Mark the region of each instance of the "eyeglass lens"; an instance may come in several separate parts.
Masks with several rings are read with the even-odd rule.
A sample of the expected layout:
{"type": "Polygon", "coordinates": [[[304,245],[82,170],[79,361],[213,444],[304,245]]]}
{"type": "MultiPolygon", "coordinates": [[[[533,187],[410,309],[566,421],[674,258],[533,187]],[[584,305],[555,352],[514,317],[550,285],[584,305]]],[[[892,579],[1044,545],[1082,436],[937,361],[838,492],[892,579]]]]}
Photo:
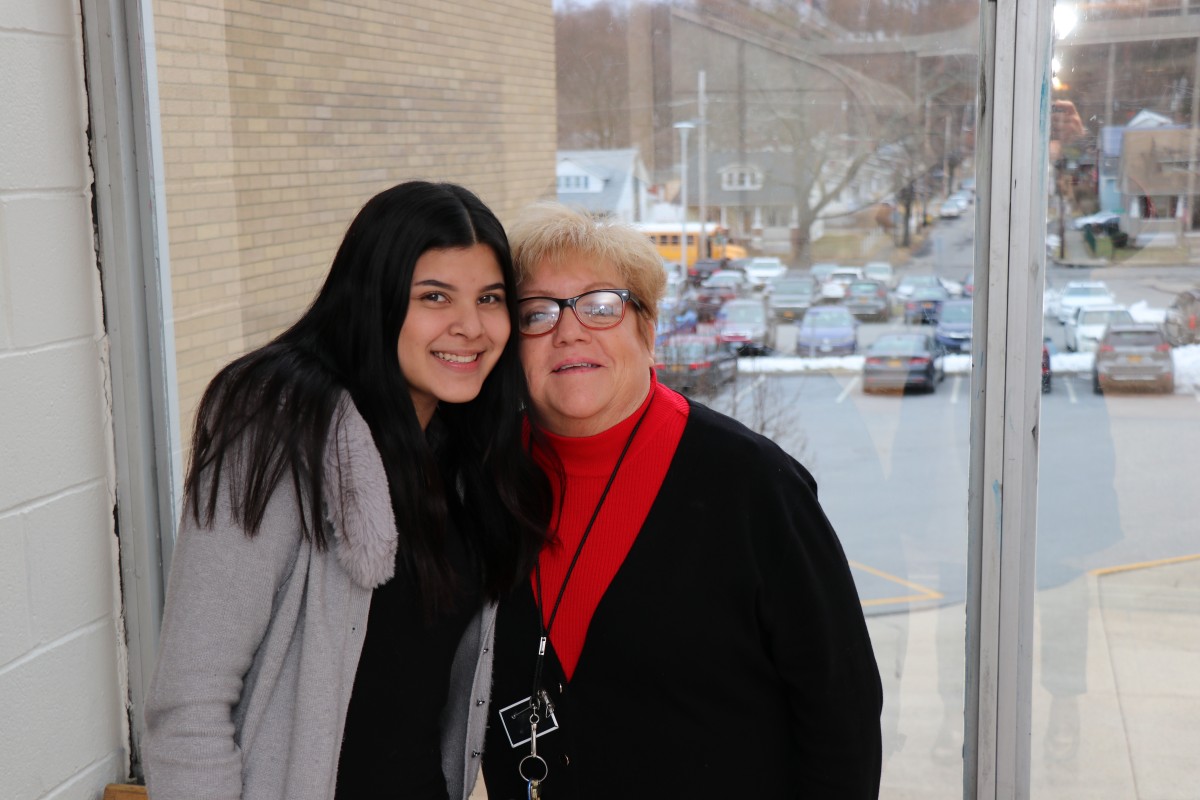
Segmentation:
{"type": "Polygon", "coordinates": [[[519,327],[522,332],[528,334],[547,333],[556,327],[561,317],[563,305],[571,307],[582,325],[594,329],[602,329],[616,326],[623,319],[624,301],[621,295],[613,291],[597,290],[582,294],[574,298],[559,299],[551,298],[529,298],[519,302],[519,327]]]}

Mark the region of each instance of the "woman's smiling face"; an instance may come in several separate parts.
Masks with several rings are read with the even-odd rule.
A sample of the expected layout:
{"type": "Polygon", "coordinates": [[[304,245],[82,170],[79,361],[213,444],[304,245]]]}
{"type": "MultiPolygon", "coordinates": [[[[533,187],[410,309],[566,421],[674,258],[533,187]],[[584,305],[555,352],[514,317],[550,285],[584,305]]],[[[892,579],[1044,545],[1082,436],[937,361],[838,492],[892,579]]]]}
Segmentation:
{"type": "MultiPolygon", "coordinates": [[[[604,431],[634,413],[650,390],[653,358],[641,317],[633,304],[627,304],[623,320],[613,328],[597,330],[584,327],[570,309],[564,309],[557,328],[543,336],[521,336],[520,345],[521,358],[538,421],[550,432],[565,436],[586,436],[604,431]]],[[[533,269],[520,288],[520,298],[539,296],[570,298],[594,289],[625,289],[624,281],[614,267],[580,255],[568,255],[552,263],[543,262],[533,269]]]]}
{"type": "Polygon", "coordinates": [[[493,251],[485,245],[479,244],[467,248],[429,250],[420,256],[415,265],[408,308],[400,333],[397,348],[400,367],[408,386],[418,418],[424,429],[440,402],[463,403],[475,398],[500,357],[511,331],[510,317],[506,304],[502,271],[493,251]]]}

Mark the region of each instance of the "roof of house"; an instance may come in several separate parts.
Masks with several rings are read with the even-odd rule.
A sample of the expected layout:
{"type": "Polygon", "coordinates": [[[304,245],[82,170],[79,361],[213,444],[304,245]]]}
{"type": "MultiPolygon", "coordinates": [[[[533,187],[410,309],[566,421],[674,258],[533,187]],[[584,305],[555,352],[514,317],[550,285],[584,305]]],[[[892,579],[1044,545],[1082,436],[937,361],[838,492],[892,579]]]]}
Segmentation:
{"type": "Polygon", "coordinates": [[[558,150],[558,165],[568,162],[602,181],[602,191],[574,191],[559,189],[557,193],[559,201],[591,212],[616,213],[620,197],[630,181],[635,178],[647,181],[638,150],[634,148],[606,150],[558,150]]]}

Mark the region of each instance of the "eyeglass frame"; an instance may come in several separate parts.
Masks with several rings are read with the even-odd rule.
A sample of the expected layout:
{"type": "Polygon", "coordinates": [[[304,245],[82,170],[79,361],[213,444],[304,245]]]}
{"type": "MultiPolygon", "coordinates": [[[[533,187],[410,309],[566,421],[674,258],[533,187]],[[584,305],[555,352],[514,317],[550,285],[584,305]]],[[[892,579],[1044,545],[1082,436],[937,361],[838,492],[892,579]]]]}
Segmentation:
{"type": "Polygon", "coordinates": [[[564,308],[569,308],[575,316],[580,325],[589,330],[605,331],[618,327],[624,319],[627,305],[632,303],[638,310],[644,307],[630,289],[601,288],[590,290],[569,298],[557,298],[549,296],[533,296],[521,298],[517,301],[518,313],[518,331],[523,336],[535,338],[551,334],[558,328],[564,316],[562,312],[564,308]],[[621,301],[621,316],[613,325],[598,327],[590,325],[582,319],[576,309],[576,304],[579,299],[588,295],[602,292],[607,292],[617,295],[621,301]],[[521,329],[520,322],[520,308],[521,304],[532,300],[549,300],[557,304],[559,314],[552,327],[542,333],[529,333],[521,329]]]}

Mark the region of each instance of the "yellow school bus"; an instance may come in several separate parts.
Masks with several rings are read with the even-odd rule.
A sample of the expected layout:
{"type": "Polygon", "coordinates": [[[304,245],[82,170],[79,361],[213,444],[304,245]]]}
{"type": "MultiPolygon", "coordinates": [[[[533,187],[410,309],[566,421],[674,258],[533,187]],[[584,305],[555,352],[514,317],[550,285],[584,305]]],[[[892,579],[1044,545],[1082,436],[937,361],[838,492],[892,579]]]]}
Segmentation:
{"type": "MultiPolygon", "coordinates": [[[[700,259],[743,258],[747,257],[747,250],[739,245],[729,243],[728,230],[713,222],[707,223],[705,228],[707,252],[703,255],[698,254],[700,228],[699,222],[687,222],[687,231],[688,263],[693,264],[700,259]]],[[[682,223],[639,223],[635,226],[647,235],[655,245],[661,257],[666,261],[681,262],[681,240],[684,232],[682,223]]]]}

